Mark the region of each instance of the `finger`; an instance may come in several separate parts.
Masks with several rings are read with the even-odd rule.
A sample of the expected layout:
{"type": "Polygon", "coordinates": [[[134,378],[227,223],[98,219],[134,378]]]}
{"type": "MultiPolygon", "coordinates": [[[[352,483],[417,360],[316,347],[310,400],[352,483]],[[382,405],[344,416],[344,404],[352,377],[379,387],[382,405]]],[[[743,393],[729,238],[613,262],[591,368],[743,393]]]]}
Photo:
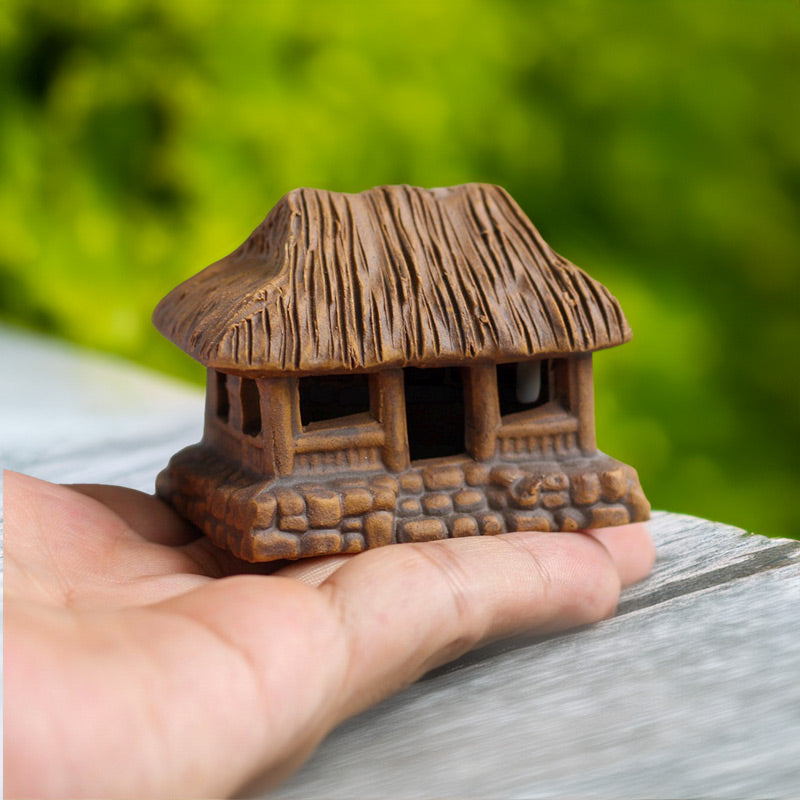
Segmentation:
{"type": "Polygon", "coordinates": [[[181,517],[169,506],[157,497],[135,490],[119,486],[96,484],[71,484],[66,487],[99,501],[124,520],[127,525],[144,539],[154,543],[172,546],[179,546],[198,538],[201,534],[199,530],[181,517]]]}
{"type": "Polygon", "coordinates": [[[278,574],[282,577],[287,577],[313,587],[317,587],[330,577],[333,573],[353,559],[356,555],[335,555],[322,557],[306,559],[283,566],[278,574]]]}
{"type": "MultiPolygon", "coordinates": [[[[642,522],[627,525],[583,531],[599,541],[605,547],[615,564],[623,586],[628,586],[645,578],[651,571],[655,558],[655,548],[646,525],[642,522]]],[[[294,579],[311,586],[318,586],[336,571],[354,557],[353,555],[340,555],[306,559],[296,562],[281,562],[280,575],[294,579]]]]}
{"type": "Polygon", "coordinates": [[[650,572],[655,562],[656,550],[648,529],[644,523],[635,523],[616,527],[587,530],[586,533],[596,539],[606,548],[615,564],[623,586],[628,586],[645,578],[650,572]]]}
{"type": "MultiPolygon", "coordinates": [[[[655,558],[655,548],[646,525],[642,523],[635,523],[628,525],[583,531],[599,541],[608,551],[617,568],[623,586],[627,586],[640,580],[647,576],[652,568],[655,558]]],[[[354,557],[353,554],[306,559],[296,562],[282,562],[279,574],[312,586],[318,586],[332,574],[354,557]]]]}
{"type": "MultiPolygon", "coordinates": [[[[400,546],[367,552],[341,567],[320,586],[341,616],[350,653],[345,708],[351,714],[420,676],[433,667],[454,658],[483,642],[521,632],[548,633],[594,622],[613,614],[619,596],[620,578],[610,552],[591,535],[562,533],[514,533],[493,537],[480,537],[400,546]]],[[[641,531],[637,535],[647,547],[641,531]]]]}

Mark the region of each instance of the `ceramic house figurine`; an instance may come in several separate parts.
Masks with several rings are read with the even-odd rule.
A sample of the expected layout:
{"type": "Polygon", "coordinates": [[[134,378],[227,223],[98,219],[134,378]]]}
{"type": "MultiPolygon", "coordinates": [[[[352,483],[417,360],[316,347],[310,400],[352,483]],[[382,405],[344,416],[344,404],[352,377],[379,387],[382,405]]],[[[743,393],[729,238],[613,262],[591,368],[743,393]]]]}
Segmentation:
{"type": "Polygon", "coordinates": [[[647,519],[650,510],[633,469],[597,451],[594,430],[592,352],[626,342],[632,336],[619,304],[606,288],[550,249],[517,204],[498,186],[472,184],[434,190],[386,185],[356,195],[300,188],[285,195],[240,248],[174,289],[158,306],[153,318],[160,331],[208,368],[204,440],[176,454],[158,478],[157,493],[222,547],[251,562],[360,551],[382,545],[521,530],[573,530],[647,519]]]}

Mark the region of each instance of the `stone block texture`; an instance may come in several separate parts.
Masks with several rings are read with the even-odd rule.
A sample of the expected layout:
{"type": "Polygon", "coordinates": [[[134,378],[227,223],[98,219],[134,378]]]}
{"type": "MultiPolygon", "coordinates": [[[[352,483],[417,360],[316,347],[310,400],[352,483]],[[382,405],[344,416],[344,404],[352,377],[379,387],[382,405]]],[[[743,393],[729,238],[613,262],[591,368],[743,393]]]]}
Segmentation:
{"type": "Polygon", "coordinates": [[[200,445],[181,451],[159,477],[157,492],[219,545],[247,561],[267,561],[339,553],[351,553],[396,543],[432,541],[453,537],[497,534],[517,530],[568,531],[617,525],[648,519],[650,509],[634,469],[600,453],[568,462],[480,463],[461,457],[419,463],[397,476],[383,472],[326,476],[315,482],[306,476],[291,485],[254,482],[253,476],[200,445]]]}

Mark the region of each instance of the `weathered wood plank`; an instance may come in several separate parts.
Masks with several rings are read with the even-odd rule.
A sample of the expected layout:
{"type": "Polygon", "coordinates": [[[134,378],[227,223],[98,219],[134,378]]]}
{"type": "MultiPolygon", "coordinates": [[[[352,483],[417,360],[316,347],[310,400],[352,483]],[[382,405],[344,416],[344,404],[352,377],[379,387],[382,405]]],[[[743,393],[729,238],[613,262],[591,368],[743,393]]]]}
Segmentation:
{"type": "Polygon", "coordinates": [[[204,404],[202,391],[115,359],[85,351],[51,339],[0,326],[0,355],[6,375],[15,378],[0,382],[0,465],[57,482],[95,482],[116,483],[152,493],[156,474],[176,450],[201,439],[204,404]]]}

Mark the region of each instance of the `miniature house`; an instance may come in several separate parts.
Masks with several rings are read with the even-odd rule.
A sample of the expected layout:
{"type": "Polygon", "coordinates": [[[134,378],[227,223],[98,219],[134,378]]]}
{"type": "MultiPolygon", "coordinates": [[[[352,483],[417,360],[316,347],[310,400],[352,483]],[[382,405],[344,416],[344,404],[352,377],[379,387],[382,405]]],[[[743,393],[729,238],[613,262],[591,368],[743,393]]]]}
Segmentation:
{"type": "Polygon", "coordinates": [[[520,530],[573,530],[647,519],[650,510],[633,469],[597,451],[594,428],[592,352],[626,342],[632,335],[619,305],[607,289],[550,249],[516,203],[498,186],[473,184],[430,191],[406,186],[379,187],[356,195],[299,188],[285,196],[241,247],[176,288],[158,305],[153,320],[163,333],[208,368],[204,440],[176,455],[159,478],[157,492],[217,543],[252,561],[358,551],[383,544],[520,530]]]}

